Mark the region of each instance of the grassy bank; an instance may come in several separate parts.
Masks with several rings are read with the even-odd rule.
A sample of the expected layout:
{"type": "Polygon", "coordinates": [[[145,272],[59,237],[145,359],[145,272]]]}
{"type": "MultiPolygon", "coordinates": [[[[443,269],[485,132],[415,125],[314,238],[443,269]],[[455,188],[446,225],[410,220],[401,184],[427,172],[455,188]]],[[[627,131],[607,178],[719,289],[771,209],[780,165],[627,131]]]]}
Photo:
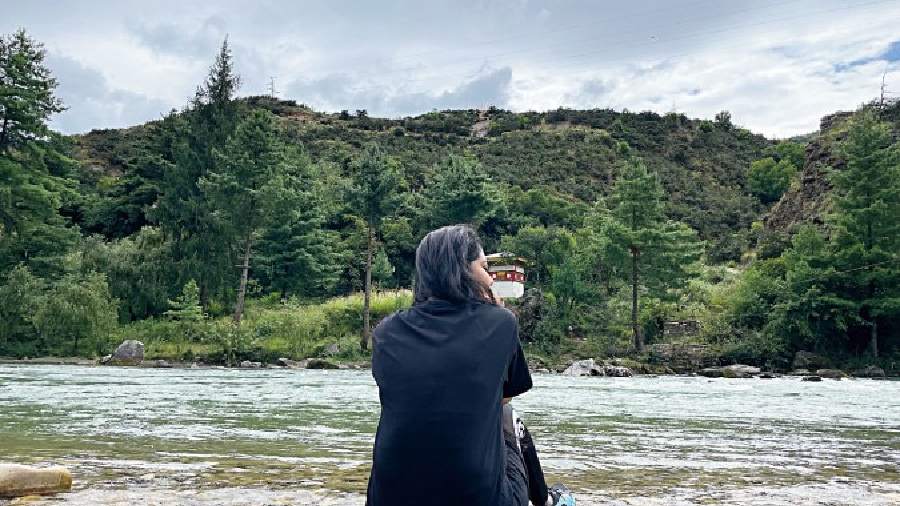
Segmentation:
{"type": "MultiPolygon", "coordinates": [[[[110,337],[109,348],[127,339],[139,340],[145,344],[145,358],[186,361],[201,360],[208,363],[221,363],[244,360],[272,362],[281,357],[297,360],[316,357],[326,357],[338,361],[355,361],[368,359],[368,354],[360,350],[360,337],[362,333],[363,294],[355,294],[348,296],[329,299],[322,302],[293,299],[281,300],[273,297],[250,300],[239,332],[235,332],[230,317],[189,322],[166,319],[147,319],[122,327],[110,337]]],[[[373,293],[370,303],[372,325],[396,310],[411,305],[413,295],[407,290],[373,293]]]]}

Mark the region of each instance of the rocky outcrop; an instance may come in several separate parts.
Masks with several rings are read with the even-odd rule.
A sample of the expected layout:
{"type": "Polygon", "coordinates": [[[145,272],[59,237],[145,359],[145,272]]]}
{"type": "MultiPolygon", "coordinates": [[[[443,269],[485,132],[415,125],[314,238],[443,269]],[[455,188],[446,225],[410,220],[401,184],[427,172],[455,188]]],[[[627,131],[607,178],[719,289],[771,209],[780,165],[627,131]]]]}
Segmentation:
{"type": "Polygon", "coordinates": [[[772,208],[763,220],[767,232],[786,234],[792,234],[797,224],[804,223],[823,224],[828,205],[826,197],[832,187],[827,178],[828,167],[843,168],[844,162],[832,154],[830,145],[822,140],[814,140],[808,144],[806,151],[806,160],[799,176],[799,184],[787,190],[781,198],[772,208]]]}
{"type": "Polygon", "coordinates": [[[329,361],[321,359],[309,359],[306,365],[306,369],[338,369],[339,366],[329,361]]]}
{"type": "Polygon", "coordinates": [[[840,380],[841,379],[847,377],[847,375],[845,372],[838,369],[818,369],[816,372],[816,376],[819,376],[823,378],[834,379],[840,380]]]}
{"type": "Polygon", "coordinates": [[[39,468],[14,464],[0,464],[0,498],[6,498],[48,494],[59,492],[71,489],[72,483],[72,477],[69,471],[62,467],[39,468]]]}
{"type": "Polygon", "coordinates": [[[562,374],[572,376],[592,376],[615,377],[630,377],[634,374],[631,369],[623,366],[608,364],[602,364],[598,363],[593,359],[574,361],[562,374]]]}
{"type": "Polygon", "coordinates": [[[126,340],[118,346],[112,356],[104,357],[101,363],[107,363],[111,365],[138,365],[144,360],[144,343],[134,340],[126,340]]]}

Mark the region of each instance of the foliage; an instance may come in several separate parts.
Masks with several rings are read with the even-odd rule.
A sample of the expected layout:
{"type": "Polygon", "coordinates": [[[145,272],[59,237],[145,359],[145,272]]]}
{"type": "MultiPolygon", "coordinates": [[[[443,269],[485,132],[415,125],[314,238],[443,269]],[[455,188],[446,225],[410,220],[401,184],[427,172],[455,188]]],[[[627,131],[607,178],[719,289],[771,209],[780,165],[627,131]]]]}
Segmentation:
{"type": "Polygon", "coordinates": [[[784,158],[777,162],[770,157],[752,162],[748,175],[748,183],[750,191],[757,195],[763,203],[769,204],[778,200],[789,187],[792,179],[798,170],[789,159],[784,158]]]}
{"type": "Polygon", "coordinates": [[[61,101],[53,95],[58,82],[52,76],[44,61],[46,54],[43,45],[30,38],[23,28],[8,36],[0,35],[0,153],[8,154],[11,149],[23,149],[29,142],[40,140],[50,135],[47,122],[50,115],[63,110],[61,101]]]}
{"type": "Polygon", "coordinates": [[[468,224],[477,229],[490,217],[496,213],[500,201],[499,196],[491,180],[476,159],[470,156],[449,155],[445,163],[434,168],[424,189],[424,199],[428,204],[422,215],[422,225],[419,229],[425,232],[445,225],[468,224]]]}
{"type": "Polygon", "coordinates": [[[105,350],[108,335],[116,328],[116,300],[111,297],[103,274],[92,272],[86,274],[70,273],[51,283],[35,276],[27,267],[21,265],[14,268],[5,278],[0,286],[0,297],[5,301],[0,311],[3,320],[0,324],[0,354],[10,353],[17,356],[54,355],[101,355],[105,350]]]}
{"type": "Polygon", "coordinates": [[[637,350],[643,349],[644,339],[637,320],[640,309],[640,291],[646,291],[652,298],[667,299],[675,295],[676,290],[684,286],[691,274],[690,269],[699,260],[702,244],[696,240],[695,232],[686,224],[667,220],[663,208],[663,190],[657,178],[639,160],[631,159],[624,165],[622,173],[615,185],[610,200],[610,209],[597,224],[601,228],[593,232],[601,238],[603,255],[609,266],[609,275],[629,285],[632,292],[632,321],[634,345],[637,350]]]}

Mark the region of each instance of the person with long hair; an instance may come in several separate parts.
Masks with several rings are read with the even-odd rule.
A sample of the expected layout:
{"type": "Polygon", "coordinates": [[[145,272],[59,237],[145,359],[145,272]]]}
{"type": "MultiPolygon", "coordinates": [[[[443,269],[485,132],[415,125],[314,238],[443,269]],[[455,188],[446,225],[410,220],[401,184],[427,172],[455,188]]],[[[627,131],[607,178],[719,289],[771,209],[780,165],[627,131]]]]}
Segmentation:
{"type": "Polygon", "coordinates": [[[382,320],[373,331],[372,373],[378,386],[381,410],[373,451],[373,464],[367,490],[367,506],[527,506],[529,500],[537,506],[575,505],[574,498],[562,484],[547,488],[531,436],[508,400],[531,389],[532,381],[518,335],[518,318],[494,297],[484,251],[475,230],[466,225],[452,225],[428,233],[417,246],[413,307],[397,311],[382,320]]]}

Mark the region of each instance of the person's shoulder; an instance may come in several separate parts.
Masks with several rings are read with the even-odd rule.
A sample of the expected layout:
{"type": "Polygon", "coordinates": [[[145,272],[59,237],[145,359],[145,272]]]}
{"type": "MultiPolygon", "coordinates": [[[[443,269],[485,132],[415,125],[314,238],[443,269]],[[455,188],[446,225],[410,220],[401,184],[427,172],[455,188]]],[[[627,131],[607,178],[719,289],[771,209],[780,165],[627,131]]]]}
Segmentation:
{"type": "Polygon", "coordinates": [[[517,324],[518,320],[516,315],[508,308],[498,305],[486,303],[484,304],[479,304],[480,310],[486,315],[501,321],[505,321],[513,324],[517,324]]]}
{"type": "Polygon", "coordinates": [[[379,335],[388,330],[395,324],[395,320],[401,316],[407,309],[401,309],[397,310],[381,319],[375,326],[372,332],[379,335]]]}

